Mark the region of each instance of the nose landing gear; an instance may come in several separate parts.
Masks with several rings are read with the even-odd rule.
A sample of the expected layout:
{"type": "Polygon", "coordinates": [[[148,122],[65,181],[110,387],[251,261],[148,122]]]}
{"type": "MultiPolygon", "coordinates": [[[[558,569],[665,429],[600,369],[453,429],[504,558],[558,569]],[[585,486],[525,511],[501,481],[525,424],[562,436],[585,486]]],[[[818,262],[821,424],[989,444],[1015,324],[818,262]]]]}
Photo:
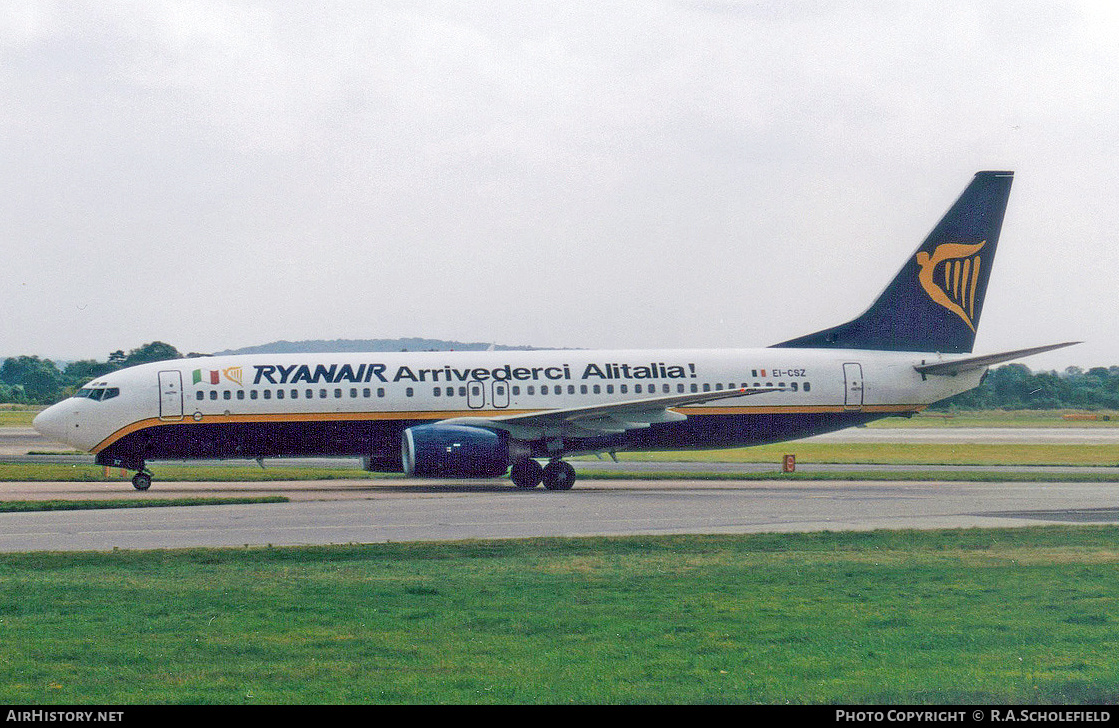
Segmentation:
{"type": "Polygon", "coordinates": [[[131,483],[135,489],[141,491],[145,491],[150,488],[152,481],[152,474],[144,467],[133,476],[131,483]]]}

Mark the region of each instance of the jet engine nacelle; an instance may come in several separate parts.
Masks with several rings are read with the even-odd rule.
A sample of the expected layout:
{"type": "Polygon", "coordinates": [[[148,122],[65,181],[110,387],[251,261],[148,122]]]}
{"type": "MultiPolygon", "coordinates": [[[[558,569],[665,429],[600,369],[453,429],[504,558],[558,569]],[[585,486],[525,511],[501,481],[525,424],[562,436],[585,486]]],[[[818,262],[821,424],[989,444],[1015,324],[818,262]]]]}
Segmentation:
{"type": "Polygon", "coordinates": [[[499,477],[505,473],[509,464],[509,442],[506,434],[477,427],[435,424],[412,427],[405,430],[402,437],[402,457],[404,473],[408,476],[451,478],[480,478],[499,477]]]}

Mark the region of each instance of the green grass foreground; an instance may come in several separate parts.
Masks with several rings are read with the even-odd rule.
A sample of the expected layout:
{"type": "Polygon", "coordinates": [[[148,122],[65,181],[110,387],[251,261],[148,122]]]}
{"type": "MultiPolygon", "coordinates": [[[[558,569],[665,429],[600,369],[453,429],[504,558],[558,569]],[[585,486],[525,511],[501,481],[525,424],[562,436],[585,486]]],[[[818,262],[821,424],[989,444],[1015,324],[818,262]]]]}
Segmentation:
{"type": "MultiPolygon", "coordinates": [[[[153,466],[157,487],[159,482],[255,482],[376,479],[402,476],[398,475],[372,473],[356,468],[280,467],[262,469],[256,466],[222,465],[188,465],[171,463],[153,466]]],[[[21,482],[85,482],[128,483],[133,472],[114,468],[106,469],[100,466],[42,463],[0,463],[0,481],[21,482]]]]}
{"type": "Polygon", "coordinates": [[[0,513],[72,510],[94,510],[113,509],[221,505],[233,505],[283,503],[291,502],[289,498],[281,496],[264,496],[262,497],[241,497],[157,498],[141,500],[134,498],[115,500],[54,500],[32,501],[0,501],[0,513]]]}
{"type": "Polygon", "coordinates": [[[340,547],[0,555],[0,702],[9,704],[344,703],[1109,703],[1119,700],[1119,529],[1111,527],[1052,527],[1002,530],[638,538],[545,539],[340,547]]]}

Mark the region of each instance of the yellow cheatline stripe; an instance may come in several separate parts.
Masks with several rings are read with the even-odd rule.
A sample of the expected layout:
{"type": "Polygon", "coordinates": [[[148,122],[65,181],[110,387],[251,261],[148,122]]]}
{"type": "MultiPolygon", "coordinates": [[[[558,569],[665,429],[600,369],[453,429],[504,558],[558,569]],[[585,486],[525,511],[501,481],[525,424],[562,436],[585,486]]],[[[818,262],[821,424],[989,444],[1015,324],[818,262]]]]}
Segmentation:
{"type": "MultiPolygon", "coordinates": [[[[545,409],[535,410],[498,409],[493,410],[415,411],[391,412],[337,412],[257,414],[248,415],[220,414],[202,415],[200,419],[187,415],[173,420],[154,417],[134,422],[118,430],[100,442],[90,451],[95,454],[128,435],[147,428],[161,426],[182,426],[203,424],[298,422],[382,421],[401,420],[441,420],[456,417],[492,417],[549,412],[545,409]]],[[[873,413],[896,413],[919,412],[927,406],[923,405],[866,405],[857,410],[847,409],[844,405],[790,406],[698,407],[670,408],[677,411],[682,410],[689,416],[726,415],[799,414],[847,413],[857,411],[873,413]]]]}

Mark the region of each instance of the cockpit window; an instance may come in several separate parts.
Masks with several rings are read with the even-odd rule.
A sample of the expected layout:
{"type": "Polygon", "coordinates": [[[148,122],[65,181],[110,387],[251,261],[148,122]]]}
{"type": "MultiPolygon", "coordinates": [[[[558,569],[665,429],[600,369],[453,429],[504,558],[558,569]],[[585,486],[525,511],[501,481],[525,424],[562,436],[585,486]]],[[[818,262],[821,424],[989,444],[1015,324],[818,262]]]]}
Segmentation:
{"type": "Polygon", "coordinates": [[[120,395],[120,389],[116,387],[105,387],[89,387],[79,389],[74,395],[74,397],[81,398],[88,398],[97,401],[110,399],[120,395]]]}

